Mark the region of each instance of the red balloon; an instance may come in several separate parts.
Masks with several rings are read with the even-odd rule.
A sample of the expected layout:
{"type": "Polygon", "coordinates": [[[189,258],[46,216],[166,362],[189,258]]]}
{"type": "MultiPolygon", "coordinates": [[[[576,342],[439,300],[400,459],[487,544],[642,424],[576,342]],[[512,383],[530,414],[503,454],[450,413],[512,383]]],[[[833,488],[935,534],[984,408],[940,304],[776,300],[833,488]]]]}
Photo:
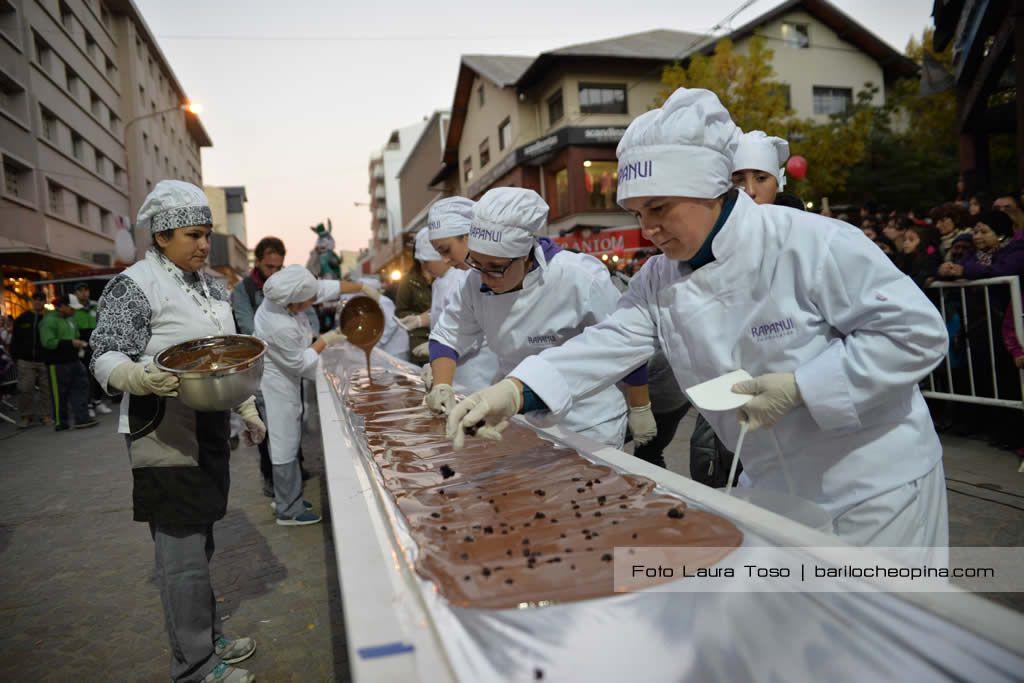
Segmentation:
{"type": "Polygon", "coordinates": [[[796,179],[801,179],[806,176],[808,165],[807,161],[803,156],[795,155],[790,157],[786,164],[786,170],[788,175],[796,179]]]}

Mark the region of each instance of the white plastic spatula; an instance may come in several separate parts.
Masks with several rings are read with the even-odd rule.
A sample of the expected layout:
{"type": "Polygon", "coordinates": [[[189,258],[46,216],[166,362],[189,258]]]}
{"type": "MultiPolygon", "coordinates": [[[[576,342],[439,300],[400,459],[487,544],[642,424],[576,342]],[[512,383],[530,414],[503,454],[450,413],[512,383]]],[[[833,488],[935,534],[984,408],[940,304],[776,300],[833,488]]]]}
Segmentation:
{"type": "MultiPolygon", "coordinates": [[[[733,393],[732,388],[735,384],[753,379],[747,371],[740,369],[686,389],[686,394],[694,406],[701,411],[719,412],[739,409],[753,398],[753,395],[733,393]]],[[[742,422],[736,448],[731,463],[725,494],[730,495],[740,454],[748,429],[747,424],[742,422]]],[[[793,485],[781,453],[777,451],[782,470],[791,493],[793,493],[793,485]]]]}

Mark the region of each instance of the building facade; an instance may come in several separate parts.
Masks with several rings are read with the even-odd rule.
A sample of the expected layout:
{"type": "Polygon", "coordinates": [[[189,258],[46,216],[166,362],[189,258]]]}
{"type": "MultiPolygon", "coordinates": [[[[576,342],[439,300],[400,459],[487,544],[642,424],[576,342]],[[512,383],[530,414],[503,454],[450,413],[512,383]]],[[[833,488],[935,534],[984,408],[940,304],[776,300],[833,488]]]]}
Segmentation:
{"type": "Polygon", "coordinates": [[[653,106],[664,87],[660,81],[663,67],[698,53],[710,53],[720,39],[730,37],[739,53],[747,49],[753,36],[761,37],[772,50],[776,79],[786,86],[790,105],[797,116],[822,121],[851,105],[867,82],[879,87],[874,100],[883,104],[887,85],[900,77],[915,75],[916,66],[825,0],[790,0],[725,36],[710,36],[667,30],[657,30],[557,49],[532,58],[491,55],[463,55],[457,80],[441,169],[430,182],[452,193],[476,199],[492,187],[515,186],[536,190],[550,205],[548,234],[593,253],[629,252],[652,247],[640,236],[635,220],[616,206],[617,172],[615,149],[630,121],[653,106]],[[595,237],[609,230],[615,239],[595,237]]]}
{"type": "MultiPolygon", "coordinates": [[[[0,199],[0,264],[5,278],[37,278],[114,265],[117,231],[130,229],[142,200],[155,183],[164,178],[177,178],[201,185],[200,148],[212,144],[196,115],[183,111],[188,98],[132,0],[0,0],[0,149],[3,183],[0,199]]],[[[149,244],[147,237],[136,241],[139,252],[149,244]]]]}
{"type": "Polygon", "coordinates": [[[371,214],[371,241],[369,247],[369,273],[376,273],[397,271],[404,272],[412,265],[406,251],[401,195],[398,174],[415,142],[423,131],[427,123],[426,119],[393,131],[381,151],[371,157],[369,165],[369,206],[371,214]]]}
{"type": "Polygon", "coordinates": [[[204,186],[203,188],[210,205],[213,222],[213,231],[209,261],[210,267],[225,278],[229,285],[233,286],[250,268],[244,204],[247,200],[245,188],[241,186],[220,187],[216,186],[204,186]]]}

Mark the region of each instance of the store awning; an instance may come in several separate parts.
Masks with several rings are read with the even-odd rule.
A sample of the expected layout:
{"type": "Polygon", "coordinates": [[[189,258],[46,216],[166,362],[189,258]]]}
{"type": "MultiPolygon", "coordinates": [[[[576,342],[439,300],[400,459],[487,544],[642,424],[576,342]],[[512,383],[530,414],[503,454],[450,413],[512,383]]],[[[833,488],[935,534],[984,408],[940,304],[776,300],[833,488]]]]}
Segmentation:
{"type": "Polygon", "coordinates": [[[108,266],[100,266],[83,259],[79,259],[55,254],[30,246],[14,245],[16,246],[0,246],[0,267],[7,266],[34,270],[59,276],[63,276],[69,273],[78,273],[83,274],[103,270],[109,270],[108,266]]]}

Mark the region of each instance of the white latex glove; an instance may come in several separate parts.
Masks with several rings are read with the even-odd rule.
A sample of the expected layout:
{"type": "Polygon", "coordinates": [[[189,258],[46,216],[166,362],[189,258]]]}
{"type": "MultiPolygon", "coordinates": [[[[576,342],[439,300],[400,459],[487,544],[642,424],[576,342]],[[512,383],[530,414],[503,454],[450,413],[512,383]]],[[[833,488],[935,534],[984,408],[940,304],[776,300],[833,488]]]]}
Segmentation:
{"type": "Polygon", "coordinates": [[[439,384],[434,386],[425,397],[424,402],[433,413],[440,415],[448,415],[451,410],[456,404],[456,400],[453,387],[449,384],[439,384]]]}
{"type": "Polygon", "coordinates": [[[421,368],[420,379],[423,381],[425,389],[429,392],[433,384],[432,366],[428,363],[421,368]]]}
{"type": "Polygon", "coordinates": [[[259,415],[255,402],[255,398],[251,396],[246,401],[239,405],[236,411],[246,424],[246,430],[243,434],[243,440],[247,446],[253,446],[262,442],[266,436],[267,430],[265,425],[259,415]]]}
{"type": "Polygon", "coordinates": [[[328,346],[346,341],[347,338],[340,330],[332,329],[320,335],[320,339],[324,341],[325,345],[328,346]]]}
{"type": "Polygon", "coordinates": [[[740,422],[747,424],[749,432],[761,428],[771,428],[784,416],[804,403],[793,373],[770,373],[733,385],[732,392],[740,394],[749,394],[755,397],[738,410],[740,422]]]}
{"type": "Polygon", "coordinates": [[[415,347],[411,352],[411,355],[414,357],[421,358],[429,356],[429,342],[423,342],[415,347]]]}
{"type": "Polygon", "coordinates": [[[362,284],[362,293],[371,298],[375,301],[379,302],[381,297],[380,291],[366,284],[362,284]]]}
{"type": "Polygon", "coordinates": [[[173,374],[159,370],[153,363],[146,364],[133,362],[126,362],[117,366],[110,374],[108,381],[109,385],[123,392],[135,395],[149,395],[153,394],[164,397],[174,397],[178,396],[179,378],[173,374]]]}
{"type": "Polygon", "coordinates": [[[632,434],[635,445],[641,446],[651,441],[657,434],[657,428],[650,403],[642,406],[630,407],[627,418],[629,427],[632,434]]]}
{"type": "Polygon", "coordinates": [[[399,319],[399,323],[408,330],[411,330],[429,326],[430,322],[429,317],[429,311],[421,314],[405,316],[399,319]]]}
{"type": "Polygon", "coordinates": [[[501,433],[507,427],[508,419],[516,415],[522,404],[522,395],[518,385],[512,380],[507,378],[496,384],[473,394],[454,407],[449,415],[446,427],[447,437],[453,440],[453,445],[458,449],[463,447],[466,433],[473,434],[496,441],[501,439],[501,433]]]}

